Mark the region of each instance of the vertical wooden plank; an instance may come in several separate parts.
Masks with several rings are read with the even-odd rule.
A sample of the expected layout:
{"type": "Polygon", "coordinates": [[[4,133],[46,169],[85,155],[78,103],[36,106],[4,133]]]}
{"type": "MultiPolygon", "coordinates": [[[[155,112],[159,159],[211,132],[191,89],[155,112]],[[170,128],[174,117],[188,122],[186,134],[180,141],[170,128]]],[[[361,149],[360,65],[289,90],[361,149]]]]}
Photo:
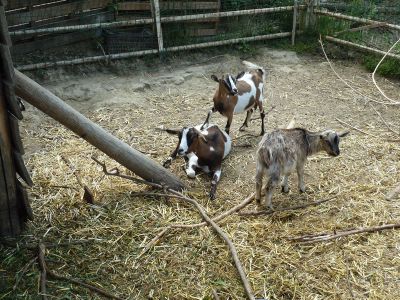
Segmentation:
{"type": "Polygon", "coordinates": [[[28,194],[26,190],[18,180],[17,183],[17,196],[19,201],[18,204],[18,212],[19,210],[20,217],[24,222],[28,220],[33,220],[33,214],[29,201],[28,194]]]}
{"type": "Polygon", "coordinates": [[[155,16],[156,26],[157,32],[157,36],[159,49],[159,53],[163,52],[164,50],[162,33],[161,22],[160,13],[160,9],[159,0],[151,0],[153,1],[155,16]]]}
{"type": "MultiPolygon", "coordinates": [[[[8,201],[8,193],[6,182],[6,175],[4,171],[5,167],[3,164],[2,155],[2,150],[5,146],[5,145],[2,138],[0,133],[0,236],[6,236],[10,235],[11,231],[12,231],[10,221],[8,201]]],[[[0,94],[0,102],[2,97],[0,94]]]]}
{"type": "Polygon", "coordinates": [[[12,141],[13,147],[14,145],[15,150],[22,154],[24,154],[24,150],[21,139],[19,127],[18,120],[14,115],[10,114],[8,114],[8,117],[10,129],[10,136],[12,141]]]}
{"type": "Polygon", "coordinates": [[[296,44],[295,43],[295,38],[297,22],[298,6],[298,1],[296,0],[294,0],[293,17],[292,35],[291,42],[292,40],[292,45],[296,44]]]}

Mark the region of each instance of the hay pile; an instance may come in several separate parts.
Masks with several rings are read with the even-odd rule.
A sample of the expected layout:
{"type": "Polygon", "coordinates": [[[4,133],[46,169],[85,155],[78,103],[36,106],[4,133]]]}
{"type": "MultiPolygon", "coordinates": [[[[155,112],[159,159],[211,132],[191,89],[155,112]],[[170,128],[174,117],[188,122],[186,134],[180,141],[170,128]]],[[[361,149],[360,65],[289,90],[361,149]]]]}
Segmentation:
{"type": "MultiPolygon", "coordinates": [[[[314,130],[329,126],[344,129],[334,120],[336,116],[377,136],[364,135],[354,131],[341,143],[342,155],[334,159],[322,154],[311,158],[306,166],[307,194],[298,194],[295,174],[290,181],[291,191],[287,196],[276,191],[273,200],[274,206],[280,208],[314,201],[337,195],[335,199],[318,206],[296,211],[285,211],[262,217],[242,217],[235,214],[222,223],[237,249],[256,296],[274,299],[400,299],[399,281],[400,275],[400,230],[353,236],[326,243],[299,245],[289,241],[287,237],[358,227],[400,222],[400,201],[386,201],[383,196],[400,181],[400,144],[384,140],[390,136],[367,106],[361,105],[348,90],[332,86],[333,78],[324,65],[310,60],[309,64],[318,71],[318,90],[309,85],[309,78],[296,78],[284,83],[280,77],[272,74],[272,85],[282,87],[270,102],[278,107],[268,117],[268,127],[284,126],[296,113],[297,123],[314,130]],[[324,100],[336,97],[341,100],[327,104],[324,100]]],[[[148,196],[136,197],[131,194],[149,189],[119,178],[106,177],[90,157],[95,154],[111,168],[117,165],[78,137],[46,117],[38,129],[25,124],[25,140],[41,149],[30,153],[28,162],[35,185],[30,192],[35,219],[30,225],[23,240],[42,239],[48,242],[75,240],[87,240],[86,244],[55,247],[47,252],[49,267],[59,273],[93,283],[121,297],[132,299],[210,299],[214,288],[222,298],[243,299],[243,290],[227,248],[209,227],[190,230],[177,230],[167,235],[153,248],[137,260],[143,246],[168,225],[176,223],[196,223],[202,220],[194,209],[175,200],[168,201],[148,196]],[[78,170],[83,181],[94,194],[96,205],[90,206],[82,200],[83,191],[69,167],[62,161],[61,156],[67,157],[78,170]]],[[[174,127],[200,123],[210,105],[207,94],[184,93],[148,94],[149,105],[145,110],[126,105],[110,108],[102,108],[90,113],[89,117],[124,141],[161,163],[169,155],[176,143],[175,137],[153,130],[159,126],[174,127]],[[193,116],[189,123],[187,115],[193,116]]],[[[183,170],[184,160],[175,160],[171,168],[190,188],[187,193],[201,203],[212,217],[236,205],[254,191],[254,154],[258,138],[244,137],[235,140],[236,145],[251,143],[251,148],[235,147],[224,163],[216,201],[212,202],[207,198],[210,180],[206,175],[197,176],[195,180],[187,180],[183,170]]],[[[48,287],[49,294],[57,298],[93,299],[98,296],[67,282],[51,281],[48,287]]],[[[17,289],[19,295],[37,295],[37,269],[30,267],[28,274],[20,282],[17,289]]],[[[17,251],[8,249],[6,256],[20,268],[30,260],[27,250],[17,251]]],[[[233,134],[236,135],[244,115],[234,118],[233,134]]],[[[259,124],[255,120],[248,131],[259,133],[259,124]]],[[[215,115],[213,120],[223,127],[225,120],[215,115]]],[[[399,126],[399,120],[391,119],[393,126],[399,126]]],[[[255,209],[255,205],[251,204],[247,209],[255,209]]]]}

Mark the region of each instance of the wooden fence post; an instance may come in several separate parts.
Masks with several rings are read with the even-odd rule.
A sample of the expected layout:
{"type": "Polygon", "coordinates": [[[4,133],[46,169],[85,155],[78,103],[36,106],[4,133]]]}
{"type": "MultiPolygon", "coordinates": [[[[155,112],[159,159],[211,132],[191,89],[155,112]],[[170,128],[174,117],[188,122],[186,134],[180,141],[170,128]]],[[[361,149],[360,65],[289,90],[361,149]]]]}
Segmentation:
{"type": "Polygon", "coordinates": [[[27,184],[32,184],[29,174],[25,167],[22,157],[24,152],[19,132],[18,121],[23,118],[14,91],[14,79],[15,75],[10,53],[11,40],[9,36],[4,7],[6,1],[0,0],[0,237],[13,236],[19,235],[22,231],[26,220],[33,218],[26,191],[17,177],[17,172],[27,184]]]}
{"type": "Polygon", "coordinates": [[[313,28],[315,24],[316,18],[315,20],[314,10],[315,0],[308,0],[307,8],[306,11],[305,28],[308,29],[313,28]]]}
{"type": "Polygon", "coordinates": [[[154,10],[155,21],[156,25],[157,35],[158,45],[160,55],[164,50],[163,40],[161,22],[160,9],[159,0],[151,0],[153,4],[154,10]]]}
{"type": "Polygon", "coordinates": [[[292,36],[292,45],[296,44],[295,43],[295,38],[297,22],[298,6],[298,1],[296,0],[294,0],[293,15],[293,19],[292,36]]]}

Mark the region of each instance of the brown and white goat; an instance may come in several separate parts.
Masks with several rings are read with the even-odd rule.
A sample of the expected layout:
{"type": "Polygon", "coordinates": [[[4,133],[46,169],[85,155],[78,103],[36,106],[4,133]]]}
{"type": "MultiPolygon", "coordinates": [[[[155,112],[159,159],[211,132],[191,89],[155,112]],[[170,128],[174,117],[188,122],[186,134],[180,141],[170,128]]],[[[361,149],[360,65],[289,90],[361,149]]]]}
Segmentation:
{"type": "Polygon", "coordinates": [[[211,114],[217,111],[224,116],[228,118],[225,130],[228,134],[232,123],[233,115],[238,113],[247,112],[246,118],[239,130],[243,130],[247,127],[252,114],[255,109],[259,108],[261,119],[261,135],[264,135],[264,121],[265,115],[263,105],[263,90],[265,78],[265,70],[261,67],[246,61],[242,61],[251,71],[243,71],[235,77],[228,75],[219,79],[214,75],[210,76],[213,80],[219,83],[218,87],[213,98],[214,105],[208,113],[207,118],[204,124],[208,124],[211,114]]]}
{"type": "Polygon", "coordinates": [[[210,199],[215,199],[216,188],[221,176],[221,169],[222,161],[230,152],[232,142],[230,136],[217,127],[219,126],[204,124],[193,127],[185,127],[180,130],[166,129],[167,133],[176,134],[180,137],[177,146],[168,159],[163,163],[164,167],[169,167],[173,159],[175,159],[177,155],[182,156],[187,160],[186,172],[189,178],[194,178],[196,173],[196,169],[200,169],[207,173],[211,173],[212,175],[211,189],[209,195],[210,199]],[[200,130],[201,126],[204,128],[200,130]]]}
{"type": "Polygon", "coordinates": [[[267,206],[272,209],[272,199],[273,189],[278,185],[281,175],[284,175],[281,184],[283,192],[288,192],[288,177],[296,168],[298,177],[298,185],[300,192],[305,192],[304,175],[304,166],[308,157],[321,151],[325,151],[329,156],[337,156],[340,154],[339,145],[340,138],[345,136],[350,132],[338,133],[332,130],[328,130],[320,132],[311,132],[305,129],[299,128],[294,128],[290,129],[279,129],[265,135],[260,142],[256,157],[256,200],[259,205],[261,201],[261,194],[262,180],[265,173],[267,180],[265,194],[267,206]]]}

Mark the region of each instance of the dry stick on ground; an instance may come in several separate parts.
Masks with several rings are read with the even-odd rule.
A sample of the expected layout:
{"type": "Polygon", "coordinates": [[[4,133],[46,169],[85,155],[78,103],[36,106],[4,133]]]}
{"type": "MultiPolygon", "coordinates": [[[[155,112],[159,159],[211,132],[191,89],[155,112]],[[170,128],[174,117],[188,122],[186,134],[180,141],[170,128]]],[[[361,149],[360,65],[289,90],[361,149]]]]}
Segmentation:
{"type": "Polygon", "coordinates": [[[355,127],[348,123],[343,121],[338,118],[335,118],[337,121],[344,125],[357,131],[366,135],[371,136],[378,138],[378,136],[372,134],[362,130],[356,127],[355,127]]]}
{"type": "Polygon", "coordinates": [[[370,105],[376,113],[380,118],[381,120],[385,125],[388,129],[390,131],[393,133],[397,134],[395,135],[400,135],[400,133],[391,128],[389,125],[382,116],[380,112],[376,110],[374,106],[370,104],[370,105]]]}
{"type": "Polygon", "coordinates": [[[320,36],[319,42],[324,55],[330,67],[334,73],[338,78],[340,80],[348,87],[354,92],[359,95],[366,99],[375,103],[386,105],[400,105],[400,103],[396,104],[398,103],[385,102],[373,99],[363,94],[354,88],[349,84],[348,85],[347,81],[342,78],[336,71],[333,67],[333,66],[326,53],[322,42],[321,38],[320,36]]]}
{"type": "Polygon", "coordinates": [[[212,289],[212,293],[214,298],[214,300],[220,300],[220,298],[217,293],[215,289],[212,289]]]}
{"type": "Polygon", "coordinates": [[[319,234],[307,235],[296,237],[289,238],[289,240],[303,244],[307,244],[317,242],[327,241],[339,238],[346,236],[355,234],[366,233],[377,232],[390,229],[396,229],[400,228],[400,224],[388,224],[386,225],[372,227],[355,229],[351,229],[330,234],[331,233],[323,233],[319,234]]]}
{"type": "Polygon", "coordinates": [[[400,41],[400,37],[391,47],[382,58],[377,65],[374,70],[372,74],[372,79],[375,86],[384,98],[385,98],[390,101],[394,104],[400,104],[400,102],[392,99],[386,96],[386,95],[380,88],[377,84],[375,78],[375,74],[377,70],[383,61],[386,57],[400,41]]]}
{"type": "Polygon", "coordinates": [[[47,266],[45,259],[45,255],[46,247],[43,243],[39,243],[37,247],[38,251],[38,260],[41,272],[40,279],[40,291],[42,295],[43,299],[47,299],[46,290],[46,286],[47,276],[60,280],[65,280],[80,285],[89,289],[99,294],[112,299],[122,300],[123,299],[113,295],[104,290],[76,279],[63,276],[57,274],[50,270],[47,266]]]}
{"type": "Polygon", "coordinates": [[[61,158],[70,169],[76,178],[76,179],[78,183],[84,190],[83,200],[90,204],[94,204],[94,198],[93,194],[89,188],[88,189],[87,185],[83,184],[82,180],[77,169],[67,158],[62,155],[61,154],[61,158]]]}
{"type": "Polygon", "coordinates": [[[238,214],[241,216],[251,216],[268,215],[272,214],[276,212],[287,211],[292,210],[296,210],[304,208],[311,206],[316,206],[333,199],[338,197],[337,196],[339,195],[335,195],[331,197],[326,199],[325,199],[309,203],[290,207],[274,209],[275,210],[269,210],[253,211],[249,211],[239,212],[238,214]]]}
{"type": "MultiPolygon", "coordinates": [[[[131,176],[120,174],[116,168],[115,172],[109,172],[106,167],[105,163],[101,162],[94,157],[91,158],[101,166],[103,171],[106,175],[115,176],[131,180],[135,182],[140,182],[147,185],[163,190],[171,194],[166,194],[167,196],[179,199],[181,199],[194,205],[203,218],[218,234],[226,243],[228,246],[240,277],[248,299],[253,300],[255,299],[254,295],[249,282],[247,278],[242,265],[238,256],[235,246],[226,234],[207,214],[202,206],[198,202],[191,198],[187,197],[181,193],[172,189],[159,184],[145,181],[131,176]]],[[[169,230],[165,230],[166,233],[169,230]]]]}
{"type": "Polygon", "coordinates": [[[40,294],[42,295],[42,299],[47,300],[46,281],[47,283],[47,269],[44,256],[45,256],[45,246],[42,244],[40,242],[37,248],[38,250],[37,258],[38,256],[38,262],[40,270],[40,294]]]}

